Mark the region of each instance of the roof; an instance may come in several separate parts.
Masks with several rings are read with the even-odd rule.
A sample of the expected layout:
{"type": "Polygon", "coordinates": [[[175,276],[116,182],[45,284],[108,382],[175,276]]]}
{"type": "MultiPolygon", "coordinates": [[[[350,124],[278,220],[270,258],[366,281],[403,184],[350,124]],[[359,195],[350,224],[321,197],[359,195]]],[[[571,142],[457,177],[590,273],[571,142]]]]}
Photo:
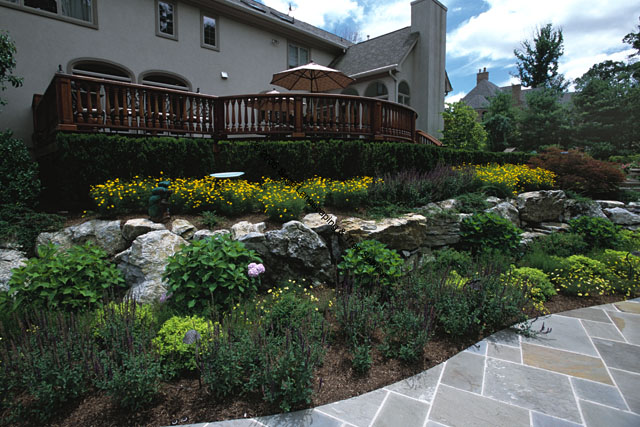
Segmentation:
{"type": "Polygon", "coordinates": [[[501,88],[487,80],[481,80],[466,96],[462,98],[465,103],[474,109],[479,109],[488,107],[489,102],[489,98],[493,97],[501,88]]]}
{"type": "Polygon", "coordinates": [[[346,48],[354,44],[353,43],[339,36],[299,20],[294,17],[253,0],[224,0],[224,2],[231,4],[237,8],[245,9],[246,11],[283,27],[300,31],[321,39],[333,44],[346,48]]]}
{"type": "Polygon", "coordinates": [[[400,64],[411,50],[419,37],[419,33],[411,33],[410,26],[351,46],[350,46],[346,52],[331,63],[330,67],[335,68],[352,77],[355,75],[392,66],[396,66],[400,64]]]}

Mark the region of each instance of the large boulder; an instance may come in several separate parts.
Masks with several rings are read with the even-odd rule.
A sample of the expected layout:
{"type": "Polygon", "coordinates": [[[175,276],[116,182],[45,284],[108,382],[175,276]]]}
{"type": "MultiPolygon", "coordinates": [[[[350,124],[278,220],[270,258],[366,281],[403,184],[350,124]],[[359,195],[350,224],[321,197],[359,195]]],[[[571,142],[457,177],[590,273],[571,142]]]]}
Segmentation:
{"type": "Polygon", "coordinates": [[[3,249],[0,252],[0,291],[8,291],[8,283],[12,275],[12,271],[14,268],[18,268],[26,264],[27,258],[25,253],[17,250],[3,249]]]}
{"type": "Polygon", "coordinates": [[[248,248],[256,251],[262,259],[266,269],[266,278],[272,281],[277,282],[288,279],[298,279],[305,278],[315,283],[332,282],[335,276],[328,247],[318,234],[299,221],[289,221],[283,225],[282,230],[274,230],[263,233],[248,233],[237,239],[248,248]]]}
{"type": "Polygon", "coordinates": [[[141,235],[145,234],[152,231],[165,230],[167,229],[163,224],[154,222],[148,219],[144,218],[137,218],[126,221],[122,228],[122,234],[125,239],[130,242],[134,240],[141,235]]]}
{"type": "Polygon", "coordinates": [[[517,196],[516,205],[520,213],[520,220],[529,223],[554,222],[561,221],[564,211],[564,206],[566,199],[565,193],[561,190],[544,190],[522,193],[517,196]]]}
{"type": "Polygon", "coordinates": [[[184,219],[175,219],[172,223],[171,230],[173,233],[178,235],[187,240],[191,240],[197,229],[195,226],[188,221],[184,219]]]}
{"type": "Polygon", "coordinates": [[[594,201],[580,201],[573,199],[566,199],[564,205],[563,221],[567,222],[578,217],[585,216],[604,218],[606,217],[600,204],[594,201]]]}
{"type": "Polygon", "coordinates": [[[624,203],[620,201],[610,200],[596,200],[596,204],[597,202],[603,209],[608,208],[625,208],[625,204],[624,203]]]}
{"type": "Polygon", "coordinates": [[[242,221],[235,224],[231,227],[231,235],[232,239],[237,240],[241,237],[247,234],[252,233],[263,233],[266,229],[266,223],[262,222],[254,224],[247,221],[242,221]]]}
{"type": "Polygon", "coordinates": [[[224,229],[217,230],[213,231],[207,229],[203,229],[195,232],[192,238],[192,240],[202,240],[213,237],[217,235],[227,235],[231,233],[230,230],[224,229]]]}
{"type": "Polygon", "coordinates": [[[640,225],[640,215],[631,212],[626,209],[618,207],[612,208],[605,208],[604,211],[608,217],[614,224],[626,226],[631,226],[640,225]]]}
{"type": "Polygon", "coordinates": [[[432,248],[457,244],[461,240],[460,231],[460,224],[464,218],[472,216],[472,214],[460,213],[459,214],[441,215],[437,215],[427,218],[427,228],[424,234],[421,246],[432,248]]]}
{"type": "Polygon", "coordinates": [[[57,232],[50,233],[46,232],[39,235],[36,241],[37,245],[45,245],[51,243],[58,245],[60,249],[65,250],[74,245],[81,245],[87,242],[91,242],[102,248],[111,256],[115,255],[127,247],[127,242],[123,237],[119,220],[90,220],[78,225],[71,226],[57,232]]]}
{"type": "Polygon", "coordinates": [[[322,215],[318,213],[311,213],[302,218],[302,223],[304,224],[320,236],[324,241],[328,248],[331,255],[332,264],[340,261],[342,250],[338,232],[341,228],[335,215],[331,214],[326,214],[322,215]]]}
{"type": "Polygon", "coordinates": [[[407,214],[397,218],[386,218],[378,221],[372,220],[366,220],[358,218],[347,218],[342,220],[341,225],[345,232],[346,240],[352,242],[359,242],[365,240],[376,240],[387,245],[390,249],[394,249],[399,251],[406,250],[410,251],[423,245],[427,230],[427,220],[425,216],[417,214],[407,214]]]}
{"type": "Polygon", "coordinates": [[[135,239],[130,248],[118,254],[115,258],[117,265],[121,269],[130,288],[130,295],[137,301],[145,303],[159,299],[166,292],[166,285],[162,278],[165,269],[168,262],[168,258],[176,253],[184,246],[188,245],[187,241],[179,236],[167,230],[158,230],[143,234],[135,239]]]}
{"type": "Polygon", "coordinates": [[[490,208],[485,210],[485,212],[493,213],[512,222],[516,227],[520,227],[521,224],[520,219],[520,214],[518,210],[512,203],[508,202],[501,202],[490,208]]]}

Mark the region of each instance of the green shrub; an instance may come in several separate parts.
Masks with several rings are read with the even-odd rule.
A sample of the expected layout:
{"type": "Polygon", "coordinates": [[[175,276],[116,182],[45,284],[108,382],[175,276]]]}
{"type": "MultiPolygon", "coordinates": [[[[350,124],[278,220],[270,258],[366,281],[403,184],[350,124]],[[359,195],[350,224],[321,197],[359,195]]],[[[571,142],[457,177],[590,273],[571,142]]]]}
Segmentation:
{"type": "Polygon", "coordinates": [[[242,242],[232,240],[230,236],[224,235],[217,235],[211,238],[193,242],[169,258],[164,276],[168,284],[167,291],[171,296],[168,303],[182,310],[192,310],[203,311],[210,304],[223,308],[228,307],[235,301],[244,296],[251,295],[257,288],[255,281],[249,278],[247,268],[251,262],[262,262],[253,250],[248,250],[242,242]]]}
{"type": "Polygon", "coordinates": [[[462,220],[460,228],[461,240],[462,245],[476,252],[486,248],[496,249],[506,252],[514,252],[519,248],[521,231],[508,220],[492,213],[477,213],[462,220]]]}
{"type": "Polygon", "coordinates": [[[202,317],[194,316],[173,316],[164,323],[158,332],[156,337],[152,340],[153,346],[162,359],[163,364],[170,376],[184,370],[193,371],[197,368],[196,357],[196,347],[200,353],[207,346],[207,342],[201,339],[209,333],[213,326],[202,317]],[[201,338],[198,344],[187,344],[183,341],[188,330],[194,330],[200,334],[201,338]]]}
{"type": "Polygon", "coordinates": [[[377,296],[374,293],[366,294],[363,289],[354,288],[353,283],[344,277],[338,284],[339,289],[336,295],[336,306],[334,312],[341,331],[344,335],[347,342],[354,350],[363,345],[369,345],[374,335],[376,328],[382,319],[382,308],[377,300],[377,296]]]}
{"type": "Polygon", "coordinates": [[[39,247],[39,258],[32,258],[27,261],[26,265],[14,270],[8,285],[10,294],[14,300],[13,309],[23,306],[28,305],[69,310],[81,310],[91,308],[100,304],[105,293],[110,292],[126,286],[125,281],[119,269],[107,259],[107,252],[89,242],[81,246],[73,246],[69,250],[61,252],[53,244],[39,247]]]}
{"type": "Polygon", "coordinates": [[[574,219],[569,222],[571,232],[575,233],[582,234],[585,241],[588,245],[602,248],[615,246],[618,239],[618,227],[609,220],[605,218],[583,216],[574,219]]]}
{"type": "Polygon", "coordinates": [[[558,292],[568,295],[575,296],[585,296],[611,294],[614,290],[610,281],[611,276],[605,264],[597,260],[581,255],[574,255],[565,259],[567,267],[549,275],[558,292]]]}
{"type": "Polygon", "coordinates": [[[640,230],[631,231],[623,229],[619,231],[617,241],[613,243],[613,248],[619,250],[628,252],[639,251],[640,249],[640,230]]]}
{"type": "Polygon", "coordinates": [[[154,311],[152,305],[148,304],[140,304],[129,298],[118,303],[113,301],[99,308],[94,312],[92,320],[92,328],[94,337],[105,344],[105,347],[117,347],[122,341],[121,336],[125,331],[143,339],[143,336],[151,333],[155,323],[154,311]]]}
{"type": "Polygon", "coordinates": [[[219,223],[220,219],[217,215],[215,211],[203,211],[201,213],[203,220],[204,225],[208,228],[212,229],[213,228],[219,223]]]}
{"type": "Polygon", "coordinates": [[[521,281],[526,284],[530,291],[531,292],[537,294],[541,294],[543,301],[552,296],[557,295],[556,291],[548,276],[541,270],[529,267],[521,267],[512,269],[509,273],[509,280],[521,281]]]}
{"type": "Polygon", "coordinates": [[[12,137],[12,132],[8,130],[6,131],[0,131],[0,205],[10,205],[15,204],[27,207],[33,207],[38,203],[38,199],[40,192],[40,182],[38,178],[38,170],[37,165],[32,159],[25,144],[21,140],[12,137]]]}
{"type": "Polygon", "coordinates": [[[300,329],[304,326],[315,336],[320,333],[322,319],[317,308],[317,298],[310,293],[310,291],[290,280],[287,285],[270,289],[267,297],[258,302],[260,306],[259,314],[263,325],[267,329],[272,333],[278,335],[282,335],[287,331],[295,329],[300,329]]]}
{"type": "Polygon", "coordinates": [[[365,375],[370,369],[373,362],[371,354],[371,347],[367,344],[361,344],[353,348],[352,355],[352,369],[356,375],[365,375]]]}
{"type": "Polygon", "coordinates": [[[594,198],[606,197],[617,192],[619,185],[626,179],[623,173],[616,164],[595,160],[590,156],[578,150],[564,151],[556,147],[552,147],[533,157],[528,161],[531,166],[544,168],[557,174],[556,187],[565,190],[571,190],[577,193],[594,198]]]}
{"type": "Polygon", "coordinates": [[[352,248],[347,249],[343,255],[342,260],[337,266],[338,270],[341,274],[351,274],[359,282],[363,285],[372,286],[375,282],[384,288],[392,286],[402,275],[402,270],[403,262],[399,254],[394,250],[387,249],[386,245],[374,240],[365,240],[357,244],[352,248]]]}
{"type": "Polygon", "coordinates": [[[489,204],[486,200],[486,195],[482,193],[466,193],[456,197],[457,202],[456,207],[460,212],[467,213],[476,213],[481,212],[488,208],[489,208],[489,204]]]}
{"type": "Polygon", "coordinates": [[[518,261],[518,265],[522,267],[529,267],[541,270],[546,274],[549,275],[558,270],[561,270],[567,268],[567,263],[564,258],[553,255],[550,255],[545,252],[543,248],[536,247],[529,251],[518,261]]]}
{"type": "Polygon", "coordinates": [[[439,272],[454,270],[464,275],[470,274],[472,273],[471,269],[473,265],[473,259],[470,253],[465,251],[459,251],[452,248],[445,248],[433,252],[434,260],[428,263],[427,267],[435,270],[439,272]]]}
{"type": "Polygon", "coordinates": [[[529,246],[529,251],[533,252],[537,251],[547,253],[545,254],[561,257],[567,257],[578,254],[584,254],[589,251],[590,245],[584,240],[584,235],[571,232],[559,233],[554,233],[535,239],[529,246]]]}
{"type": "Polygon", "coordinates": [[[35,243],[38,235],[43,232],[56,231],[62,228],[65,218],[59,215],[37,212],[23,206],[13,205],[2,205],[0,208],[0,240],[10,242],[16,242],[28,256],[35,256],[36,252],[35,243]]]}
{"type": "Polygon", "coordinates": [[[609,276],[615,293],[621,294],[630,297],[637,295],[640,290],[640,257],[624,251],[618,251],[607,249],[596,255],[595,258],[606,266],[610,274],[609,276]]]}

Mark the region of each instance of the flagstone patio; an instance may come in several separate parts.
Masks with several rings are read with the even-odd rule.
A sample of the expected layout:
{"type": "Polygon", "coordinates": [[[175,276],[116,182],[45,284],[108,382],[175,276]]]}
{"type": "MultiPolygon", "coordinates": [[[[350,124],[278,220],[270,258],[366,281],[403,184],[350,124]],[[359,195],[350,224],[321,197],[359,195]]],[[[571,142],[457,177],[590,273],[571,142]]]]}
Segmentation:
{"type": "Polygon", "coordinates": [[[551,328],[551,333],[526,338],[508,329],[498,332],[441,364],[410,378],[357,397],[298,412],[240,420],[195,424],[190,427],[302,426],[327,427],[331,426],[476,427],[515,427],[519,426],[546,427],[635,427],[640,426],[640,298],[634,300],[558,313],[539,319],[536,324],[551,328]]]}

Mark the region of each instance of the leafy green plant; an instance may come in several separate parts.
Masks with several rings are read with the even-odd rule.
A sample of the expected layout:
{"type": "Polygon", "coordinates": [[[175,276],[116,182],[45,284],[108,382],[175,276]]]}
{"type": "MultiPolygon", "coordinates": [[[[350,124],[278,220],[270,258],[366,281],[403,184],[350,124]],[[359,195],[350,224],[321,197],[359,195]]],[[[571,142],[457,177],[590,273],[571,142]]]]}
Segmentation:
{"type": "Polygon", "coordinates": [[[501,250],[505,252],[514,252],[519,248],[520,238],[522,231],[513,225],[510,221],[495,214],[482,212],[475,214],[462,220],[460,228],[461,240],[462,245],[470,249],[475,252],[485,248],[489,248],[501,250]]]}
{"type": "Polygon", "coordinates": [[[252,262],[262,262],[253,250],[248,250],[242,242],[232,240],[230,236],[218,235],[211,238],[193,242],[169,258],[164,277],[168,282],[167,292],[172,295],[168,301],[173,306],[183,310],[205,310],[209,304],[220,307],[228,307],[242,296],[252,295],[257,288],[255,282],[248,277],[247,267],[252,262]]]}
{"type": "Polygon", "coordinates": [[[361,344],[353,348],[352,355],[352,369],[356,375],[365,375],[370,369],[373,362],[371,354],[371,347],[367,344],[361,344]]]}
{"type": "Polygon", "coordinates": [[[617,250],[631,252],[640,250],[640,230],[630,231],[632,230],[623,230],[625,229],[619,231],[618,236],[618,240],[614,243],[613,248],[617,250]]]}
{"type": "Polygon", "coordinates": [[[38,235],[43,232],[54,231],[61,229],[64,223],[64,217],[58,215],[41,212],[37,212],[27,207],[23,206],[7,204],[8,205],[0,205],[0,240],[4,241],[17,243],[28,256],[36,256],[35,242],[38,235]]]}
{"type": "Polygon", "coordinates": [[[559,233],[554,233],[535,239],[529,246],[528,250],[531,252],[542,252],[552,256],[567,257],[578,254],[584,254],[589,251],[590,245],[584,240],[584,235],[571,232],[559,233]]]}
{"type": "Polygon", "coordinates": [[[582,234],[586,243],[591,246],[606,248],[607,247],[613,247],[616,243],[618,239],[618,227],[609,220],[605,218],[583,216],[574,219],[569,222],[571,228],[571,232],[582,234]]]}
{"type": "Polygon", "coordinates": [[[388,287],[393,285],[402,275],[402,270],[403,262],[399,254],[394,250],[387,249],[386,245],[374,240],[365,240],[346,250],[341,261],[337,266],[338,270],[341,274],[349,273],[359,282],[364,285],[372,285],[376,283],[383,287],[388,287]]]}
{"type": "Polygon", "coordinates": [[[12,132],[8,130],[6,131],[0,131],[0,205],[10,205],[15,204],[33,208],[38,203],[38,199],[40,192],[40,184],[37,165],[32,159],[25,144],[21,140],[12,137],[12,132]]]}
{"type": "Polygon", "coordinates": [[[197,352],[201,352],[208,343],[200,339],[198,345],[184,343],[186,331],[195,330],[203,338],[213,326],[208,321],[201,317],[195,316],[173,316],[164,323],[158,332],[156,337],[152,341],[153,346],[161,358],[164,366],[170,375],[174,375],[179,372],[184,370],[193,371],[197,369],[196,356],[197,352]]]}
{"type": "Polygon", "coordinates": [[[433,253],[434,257],[433,261],[427,263],[427,268],[442,272],[450,270],[454,270],[464,275],[471,273],[471,269],[473,265],[473,259],[470,253],[465,251],[459,251],[452,248],[445,248],[436,251],[433,253]]]}
{"type": "Polygon", "coordinates": [[[508,274],[510,280],[520,281],[526,284],[532,294],[541,295],[543,301],[550,297],[557,295],[556,291],[548,276],[542,271],[538,269],[529,267],[521,267],[517,268],[513,268],[508,274]]]}
{"type": "Polygon", "coordinates": [[[611,282],[611,276],[606,265],[599,261],[582,255],[574,255],[566,258],[566,267],[551,274],[550,277],[559,292],[567,295],[584,297],[585,296],[610,294],[614,292],[611,282]]]}
{"type": "Polygon", "coordinates": [[[217,215],[215,211],[203,211],[201,213],[203,220],[204,225],[208,228],[212,228],[214,227],[219,223],[220,219],[217,215]]]}
{"type": "Polygon", "coordinates": [[[486,200],[486,195],[482,193],[466,193],[456,197],[457,202],[456,207],[460,212],[467,213],[474,213],[481,212],[488,208],[489,208],[489,204],[486,200]]]}
{"type": "Polygon", "coordinates": [[[317,299],[306,289],[290,280],[287,285],[270,289],[268,296],[260,301],[260,315],[261,321],[265,328],[275,335],[283,335],[286,331],[294,329],[300,329],[304,324],[314,336],[321,333],[321,324],[322,318],[318,312],[316,303],[317,299]]]}
{"type": "Polygon", "coordinates": [[[602,252],[594,256],[599,261],[603,263],[607,268],[610,274],[609,276],[611,280],[615,293],[621,294],[627,297],[632,297],[636,295],[640,292],[640,257],[629,252],[607,249],[602,252]]]}
{"type": "Polygon", "coordinates": [[[100,304],[104,294],[108,291],[113,291],[125,286],[125,281],[119,269],[107,260],[107,252],[89,242],[81,246],[73,246],[68,251],[60,252],[54,245],[42,246],[38,249],[39,257],[28,260],[25,266],[15,269],[9,283],[9,293],[13,298],[13,309],[26,305],[73,310],[87,309],[100,304]]]}
{"type": "Polygon", "coordinates": [[[151,338],[150,335],[155,325],[156,321],[153,308],[151,304],[140,304],[130,298],[126,298],[121,302],[110,302],[102,307],[98,307],[94,313],[91,321],[93,334],[97,341],[102,343],[105,348],[118,348],[120,344],[123,340],[121,336],[124,333],[128,333],[142,340],[151,338]]]}

